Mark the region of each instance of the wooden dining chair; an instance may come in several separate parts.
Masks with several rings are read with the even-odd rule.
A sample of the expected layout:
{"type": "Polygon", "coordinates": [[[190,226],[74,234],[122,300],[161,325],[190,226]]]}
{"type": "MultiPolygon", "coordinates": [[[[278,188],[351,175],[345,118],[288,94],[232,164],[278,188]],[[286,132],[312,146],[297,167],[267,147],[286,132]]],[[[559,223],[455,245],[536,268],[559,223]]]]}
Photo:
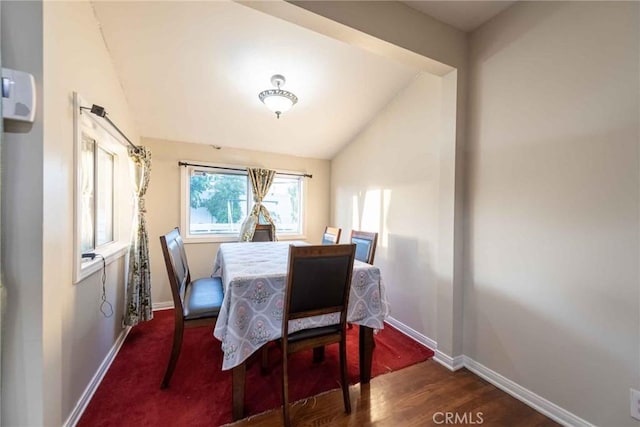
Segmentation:
{"type": "Polygon", "coordinates": [[[355,244],[345,244],[343,245],[290,246],[282,330],[282,337],[280,341],[282,352],[282,392],[284,425],[290,427],[288,381],[288,355],[299,351],[311,349],[335,343],[339,343],[339,352],[342,388],[345,411],[348,415],[351,411],[347,371],[346,348],[346,319],[355,251],[355,244]],[[337,324],[289,333],[289,321],[308,317],[340,312],[337,324]]]}
{"type": "Polygon", "coordinates": [[[371,232],[352,230],[350,237],[350,242],[356,244],[356,251],[355,258],[360,261],[370,264],[373,264],[375,256],[378,236],[378,232],[371,232]]]}
{"type": "Polygon", "coordinates": [[[207,326],[215,324],[223,299],[224,292],[222,282],[219,277],[210,277],[191,280],[190,274],[183,242],[177,227],[170,232],[160,237],[160,239],[172,294],[174,306],[174,331],[172,348],[167,367],[160,388],[168,387],[181,351],[184,329],[190,327],[207,326]]]}
{"type": "Polygon", "coordinates": [[[338,244],[340,239],[341,232],[341,228],[331,227],[327,226],[323,234],[322,240],[322,244],[325,245],[338,244]]]}
{"type": "MultiPolygon", "coordinates": [[[[375,254],[377,244],[378,232],[371,232],[352,230],[350,237],[350,242],[356,245],[355,259],[373,265],[375,254]]],[[[354,326],[350,323],[348,323],[348,328],[350,329],[354,326]]]]}
{"type": "Polygon", "coordinates": [[[255,230],[252,240],[252,242],[257,242],[276,241],[275,237],[274,232],[275,227],[269,224],[257,224],[255,230]]]}

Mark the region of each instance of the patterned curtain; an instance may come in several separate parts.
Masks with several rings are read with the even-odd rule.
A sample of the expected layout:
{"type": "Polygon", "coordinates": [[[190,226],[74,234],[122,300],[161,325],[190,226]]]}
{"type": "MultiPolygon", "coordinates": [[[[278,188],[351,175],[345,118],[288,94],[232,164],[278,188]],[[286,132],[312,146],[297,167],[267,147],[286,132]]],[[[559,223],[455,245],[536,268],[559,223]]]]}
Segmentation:
{"type": "Polygon", "coordinates": [[[271,225],[272,231],[272,235],[275,236],[275,225],[267,209],[262,203],[262,201],[268,192],[273,182],[276,173],[274,170],[254,168],[247,168],[248,173],[251,182],[254,199],[254,204],[250,213],[243,223],[241,228],[240,237],[240,241],[244,241],[248,242],[252,241],[256,226],[259,222],[261,214],[267,224],[271,225]]]}
{"type": "Polygon", "coordinates": [[[131,243],[129,253],[129,270],[126,294],[124,321],[125,325],[133,326],[142,321],[147,321],[153,319],[151,295],[151,287],[148,244],[148,237],[145,216],[144,196],[148,187],[151,164],[151,151],[145,147],[129,147],[129,156],[133,162],[135,184],[136,206],[134,218],[131,243]]]}

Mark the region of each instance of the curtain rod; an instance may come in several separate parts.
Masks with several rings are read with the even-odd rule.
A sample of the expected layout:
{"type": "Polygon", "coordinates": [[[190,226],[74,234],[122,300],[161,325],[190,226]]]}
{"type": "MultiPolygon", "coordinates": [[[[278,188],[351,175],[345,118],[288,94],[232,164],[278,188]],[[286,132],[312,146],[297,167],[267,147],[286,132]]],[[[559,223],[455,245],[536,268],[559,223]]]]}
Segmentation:
{"type": "MultiPolygon", "coordinates": [[[[193,166],[210,168],[226,170],[246,172],[246,169],[239,168],[223,167],[207,165],[191,163],[179,161],[178,164],[180,166],[193,166]]],[[[276,172],[280,175],[298,176],[308,178],[312,178],[311,174],[298,173],[294,173],[276,172]]]]}
{"type": "Polygon", "coordinates": [[[105,119],[138,153],[140,150],[140,148],[127,138],[127,136],[110,120],[104,107],[94,104],[93,103],[91,108],[87,107],[80,106],[80,110],[88,110],[95,115],[96,115],[105,119]]]}

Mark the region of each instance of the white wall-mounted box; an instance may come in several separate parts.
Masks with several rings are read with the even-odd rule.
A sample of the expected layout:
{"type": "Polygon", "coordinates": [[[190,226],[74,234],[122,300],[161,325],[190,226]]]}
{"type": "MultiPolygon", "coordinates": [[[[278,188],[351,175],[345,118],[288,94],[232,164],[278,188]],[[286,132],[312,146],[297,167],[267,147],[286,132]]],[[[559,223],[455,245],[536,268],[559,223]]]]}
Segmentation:
{"type": "Polygon", "coordinates": [[[1,88],[2,98],[2,115],[4,119],[28,122],[33,122],[35,118],[36,100],[35,82],[34,78],[31,74],[24,72],[6,68],[2,68],[1,88]]]}

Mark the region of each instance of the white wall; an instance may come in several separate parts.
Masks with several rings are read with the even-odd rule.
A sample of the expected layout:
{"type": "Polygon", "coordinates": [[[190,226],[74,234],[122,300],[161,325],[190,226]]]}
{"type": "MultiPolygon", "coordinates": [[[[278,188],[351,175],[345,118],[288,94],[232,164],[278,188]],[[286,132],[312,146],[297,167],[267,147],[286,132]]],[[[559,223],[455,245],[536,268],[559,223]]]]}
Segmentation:
{"type": "Polygon", "coordinates": [[[442,78],[423,72],[413,82],[397,95],[355,139],[331,161],[331,192],[334,225],[343,228],[341,242],[348,242],[351,229],[379,232],[375,264],[380,267],[390,303],[392,317],[431,339],[436,337],[436,302],[437,288],[435,267],[438,249],[439,167],[442,117],[442,78]]]}
{"type": "Polygon", "coordinates": [[[598,426],[639,426],[629,415],[629,387],[640,387],[639,226],[639,53],[640,49],[639,6],[637,2],[523,2],[513,6],[471,35],[468,176],[468,218],[464,312],[464,353],[494,371],[598,426]]]}
{"type": "Polygon", "coordinates": [[[44,194],[43,207],[46,217],[43,229],[43,289],[44,301],[43,310],[45,354],[45,387],[47,391],[45,423],[49,425],[60,425],[68,416],[122,330],[121,322],[124,298],[124,262],[122,258],[107,267],[106,299],[114,305],[114,315],[107,319],[100,311],[101,282],[99,272],[77,284],[72,283],[73,261],[73,205],[74,145],[73,110],[71,100],[72,92],[76,91],[88,102],[105,106],[112,121],[135,143],[139,139],[123,92],[102,37],[90,3],[83,2],[44,2],[44,106],[45,110],[44,135],[44,194]]]}
{"type": "MultiPolygon", "coordinates": [[[[298,157],[248,150],[224,148],[217,150],[210,145],[179,142],[143,138],[143,144],[152,150],[152,163],[151,178],[145,201],[147,209],[151,270],[153,304],[173,304],[167,274],[159,241],[159,237],[180,224],[180,167],[178,161],[195,161],[236,166],[260,166],[278,170],[299,171],[312,174],[313,178],[304,180],[306,217],[304,221],[306,240],[312,242],[319,243],[325,226],[329,223],[330,201],[329,190],[330,162],[325,160],[298,157]]],[[[210,276],[219,243],[186,243],[185,247],[192,278],[210,276]]]]}
{"type": "Polygon", "coordinates": [[[38,92],[37,100],[36,123],[29,124],[6,123],[2,144],[2,258],[3,280],[6,287],[6,296],[2,338],[2,425],[41,425],[44,411],[44,391],[42,382],[44,351],[42,339],[43,327],[42,263],[43,191],[43,121],[42,94],[43,70],[42,47],[42,4],[38,2],[11,2],[3,1],[0,5],[2,9],[1,37],[3,66],[25,71],[34,75],[38,92]]]}
{"type": "Polygon", "coordinates": [[[463,174],[467,63],[467,41],[466,34],[398,2],[383,1],[304,1],[293,4],[285,2],[256,2],[248,1],[243,3],[337,39],[403,62],[443,77],[443,115],[442,119],[443,141],[440,145],[439,212],[439,243],[436,258],[437,307],[436,314],[436,336],[432,338],[437,341],[436,359],[449,367],[453,367],[454,357],[462,355],[462,318],[463,174]]]}
{"type": "Polygon", "coordinates": [[[101,285],[97,274],[76,285],[72,284],[73,202],[73,152],[74,142],[72,92],[77,91],[88,100],[106,107],[112,119],[136,142],[137,136],[128,112],[126,102],[89,2],[2,2],[2,60],[5,65],[31,72],[35,75],[39,98],[36,122],[31,128],[5,129],[2,164],[3,248],[2,260],[7,288],[7,315],[3,340],[2,425],[62,425],[69,415],[121,331],[124,265],[122,258],[107,267],[107,299],[115,306],[115,315],[105,319],[99,311],[101,285]]]}
{"type": "MultiPolygon", "coordinates": [[[[310,11],[387,42],[394,46],[408,50],[431,60],[459,68],[463,68],[466,64],[466,33],[465,33],[399,2],[391,1],[360,1],[356,0],[334,1],[320,0],[316,1],[292,1],[293,4],[310,11]]],[[[350,33],[347,41],[357,43],[361,38],[350,33]]],[[[438,68],[427,70],[434,74],[443,75],[438,68]]],[[[372,47],[376,42],[370,41],[362,44],[372,47]]]]}

